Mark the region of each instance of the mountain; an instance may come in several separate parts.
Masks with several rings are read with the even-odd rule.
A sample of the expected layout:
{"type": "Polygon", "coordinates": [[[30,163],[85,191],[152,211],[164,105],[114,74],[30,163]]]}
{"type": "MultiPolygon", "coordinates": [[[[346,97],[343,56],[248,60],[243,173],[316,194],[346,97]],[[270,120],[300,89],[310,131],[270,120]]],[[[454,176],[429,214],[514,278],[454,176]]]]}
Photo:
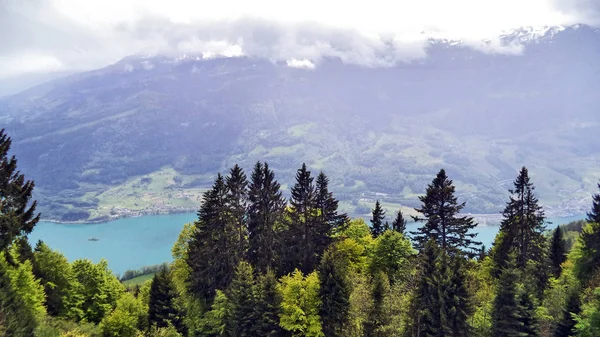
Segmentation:
{"type": "Polygon", "coordinates": [[[600,132],[600,31],[585,25],[538,30],[526,28],[505,33],[503,44],[522,48],[521,54],[495,54],[487,52],[484,40],[480,49],[455,41],[431,40],[425,59],[388,68],[372,68],[349,65],[334,59],[323,60],[315,69],[292,68],[284,63],[246,57],[206,59],[200,57],[130,56],[110,66],[57,79],[0,100],[0,123],[14,139],[13,149],[26,176],[36,181],[37,197],[46,218],[71,221],[154,212],[196,209],[201,191],[211,183],[215,173],[238,163],[249,169],[257,159],[269,161],[283,183],[290,183],[296,170],[303,161],[314,171],[323,170],[332,178],[332,187],[345,209],[354,214],[367,212],[373,198],[382,199],[387,208],[415,206],[427,183],[442,166],[456,182],[459,198],[467,203],[467,211],[475,213],[498,213],[506,200],[506,190],[522,165],[529,167],[539,196],[551,215],[578,214],[589,208],[590,196],[600,175],[600,144],[594,140],[600,132]]]}

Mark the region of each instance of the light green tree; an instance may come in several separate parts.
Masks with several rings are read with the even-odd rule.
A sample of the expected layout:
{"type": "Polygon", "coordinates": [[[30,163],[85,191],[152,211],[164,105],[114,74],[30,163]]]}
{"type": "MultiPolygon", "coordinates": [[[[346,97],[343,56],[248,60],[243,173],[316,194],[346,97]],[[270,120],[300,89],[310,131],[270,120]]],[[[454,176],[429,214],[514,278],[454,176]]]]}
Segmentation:
{"type": "Polygon", "coordinates": [[[292,274],[281,278],[280,289],[282,296],[282,312],[280,318],[280,326],[286,330],[290,331],[293,337],[319,337],[324,336],[321,325],[319,314],[321,303],[319,296],[319,279],[316,272],[311,273],[305,277],[299,270],[295,270],[292,274]]]}
{"type": "Polygon", "coordinates": [[[144,324],[147,319],[147,313],[144,306],[139,299],[135,298],[131,293],[124,293],[118,300],[115,309],[110,313],[104,317],[100,323],[101,332],[104,337],[134,337],[138,334],[140,326],[144,324]]]}

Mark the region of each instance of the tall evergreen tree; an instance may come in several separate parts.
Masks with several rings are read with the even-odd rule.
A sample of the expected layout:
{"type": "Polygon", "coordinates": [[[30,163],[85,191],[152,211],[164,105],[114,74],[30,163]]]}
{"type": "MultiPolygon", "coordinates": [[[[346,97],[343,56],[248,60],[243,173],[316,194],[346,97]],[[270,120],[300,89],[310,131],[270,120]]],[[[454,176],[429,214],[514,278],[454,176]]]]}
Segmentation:
{"type": "Polygon", "coordinates": [[[277,243],[278,226],[282,220],[286,202],[280,190],[280,185],[275,179],[274,173],[269,167],[267,163],[262,164],[257,162],[252,173],[248,197],[249,202],[247,216],[249,235],[248,261],[255,267],[257,271],[264,272],[269,269],[275,269],[278,259],[277,254],[278,250],[277,243]]]}
{"type": "Polygon", "coordinates": [[[12,283],[8,272],[5,268],[6,264],[0,262],[0,336],[4,336],[25,337],[34,336],[35,329],[38,324],[34,310],[16,290],[12,283]]]}
{"type": "Polygon", "coordinates": [[[255,322],[254,319],[255,305],[254,292],[255,286],[252,268],[249,263],[243,261],[238,264],[235,275],[226,293],[230,306],[229,326],[231,327],[231,337],[250,337],[254,336],[253,331],[255,322]]]}
{"type": "Polygon", "coordinates": [[[442,260],[441,268],[447,270],[446,280],[450,280],[440,294],[442,298],[443,307],[444,311],[442,317],[444,317],[443,327],[445,336],[459,337],[471,335],[471,327],[469,323],[469,319],[474,312],[474,308],[472,302],[468,289],[465,268],[465,262],[463,258],[459,256],[453,256],[449,262],[450,266],[446,269],[445,267],[447,258],[442,260]]]}
{"type": "Polygon", "coordinates": [[[506,266],[500,273],[497,293],[493,303],[492,322],[492,337],[522,337],[523,323],[519,314],[519,304],[517,300],[517,283],[518,275],[515,268],[514,261],[515,257],[511,254],[508,258],[506,266]]]}
{"type": "Polygon", "coordinates": [[[566,243],[563,237],[563,229],[559,226],[554,230],[553,234],[550,247],[550,259],[552,267],[552,273],[556,279],[561,275],[561,267],[562,263],[566,261],[566,256],[567,252],[566,247],[566,243]]]}
{"type": "Polygon", "coordinates": [[[316,180],[316,206],[318,211],[317,224],[317,238],[325,241],[317,243],[318,246],[323,247],[328,247],[331,242],[331,236],[343,229],[348,221],[348,216],[344,213],[338,215],[338,200],[334,198],[333,193],[329,189],[329,178],[322,172],[320,172],[316,180]]]}
{"type": "Polygon", "coordinates": [[[420,337],[430,337],[439,336],[442,332],[442,324],[440,314],[441,302],[440,304],[438,256],[442,253],[435,240],[431,240],[425,244],[420,254],[420,270],[417,287],[417,295],[414,300],[418,301],[417,307],[418,307],[417,321],[415,324],[416,335],[420,337]]]}
{"type": "Polygon", "coordinates": [[[389,280],[386,274],[381,271],[377,271],[373,277],[373,283],[371,291],[371,295],[373,303],[368,313],[368,318],[364,325],[365,336],[374,337],[383,337],[388,335],[383,331],[386,326],[390,324],[391,318],[385,307],[385,300],[390,294],[391,289],[389,280]]]}
{"type": "Polygon", "coordinates": [[[233,248],[238,239],[236,231],[228,226],[228,218],[229,214],[226,204],[226,197],[227,191],[224,178],[219,174],[210,190],[206,191],[203,196],[203,201],[198,212],[198,219],[195,225],[196,229],[189,243],[186,261],[190,268],[190,274],[188,280],[189,291],[200,299],[211,302],[217,289],[225,289],[233,277],[237,252],[233,248]]]}
{"type": "Polygon", "coordinates": [[[528,291],[527,286],[519,291],[517,295],[518,309],[518,314],[521,328],[521,332],[520,336],[525,337],[535,337],[539,335],[539,325],[536,314],[536,308],[534,300],[532,295],[528,291]]]}
{"type": "MultiPolygon", "coordinates": [[[[593,202],[591,211],[587,213],[587,218],[588,222],[596,223],[600,224],[600,194],[595,194],[593,197],[593,202]]],[[[600,187],[600,182],[598,185],[599,189],[600,187]]]]}
{"type": "Polygon", "coordinates": [[[514,188],[509,190],[511,195],[503,213],[503,219],[501,223],[499,234],[495,243],[492,256],[495,263],[497,275],[505,266],[510,252],[516,252],[516,266],[521,270],[527,270],[526,277],[536,284],[536,291],[540,297],[547,280],[547,253],[546,240],[544,236],[545,226],[545,215],[534,194],[534,186],[529,177],[527,168],[523,167],[514,183],[514,188]]]}
{"type": "Polygon", "coordinates": [[[343,336],[342,329],[345,324],[347,324],[350,305],[350,298],[351,288],[347,273],[347,266],[341,261],[336,261],[335,253],[328,249],[324,255],[319,268],[320,293],[321,303],[320,314],[323,333],[328,337],[343,336]]]}
{"type": "Polygon", "coordinates": [[[34,227],[39,220],[40,215],[35,213],[37,202],[33,201],[30,205],[34,185],[34,181],[25,181],[25,177],[17,169],[17,161],[14,156],[10,157],[8,154],[10,150],[12,141],[2,128],[0,131],[0,233],[0,251],[5,250],[13,241],[17,237],[31,233],[34,227]]]}
{"type": "Polygon", "coordinates": [[[236,164],[230,171],[230,175],[226,177],[226,189],[227,187],[226,203],[232,224],[232,226],[237,233],[237,238],[236,243],[237,249],[236,263],[244,258],[247,249],[248,231],[246,217],[246,212],[248,205],[248,182],[244,171],[236,164]]]}
{"type": "Polygon", "coordinates": [[[275,275],[270,269],[264,274],[260,274],[257,279],[256,284],[255,298],[252,333],[253,336],[276,337],[285,336],[283,330],[279,324],[279,316],[281,312],[281,295],[277,289],[278,284],[275,275]]]}
{"type": "Polygon", "coordinates": [[[393,230],[400,233],[404,235],[405,234],[407,221],[405,220],[403,215],[402,210],[398,210],[396,217],[393,222],[392,225],[392,230],[393,230]]]}
{"type": "Polygon", "coordinates": [[[290,221],[284,235],[284,247],[282,266],[282,272],[285,274],[292,272],[295,268],[299,268],[303,273],[309,273],[315,269],[322,254],[325,248],[317,245],[325,241],[325,238],[321,238],[316,226],[318,212],[316,206],[316,192],[312,177],[305,164],[296,173],[296,182],[291,190],[290,206],[287,210],[287,214],[290,221]]]}
{"type": "Polygon", "coordinates": [[[380,235],[386,230],[385,215],[386,212],[383,209],[378,199],[373,210],[372,209],[371,230],[372,236],[376,238],[380,235]]]}
{"type": "Polygon", "coordinates": [[[563,310],[563,314],[555,329],[554,333],[554,337],[570,337],[575,335],[575,327],[577,322],[574,315],[579,315],[581,311],[581,304],[579,292],[576,288],[568,294],[566,306],[563,310]]]}
{"type": "Polygon", "coordinates": [[[423,216],[413,217],[415,221],[424,222],[423,226],[413,233],[416,247],[421,250],[429,240],[434,239],[443,251],[449,253],[453,253],[459,251],[471,256],[475,255],[474,250],[474,245],[480,245],[480,243],[473,240],[476,236],[476,233],[469,233],[469,230],[475,227],[476,225],[471,217],[463,216],[458,216],[459,212],[465,207],[465,203],[459,204],[456,197],[454,196],[455,188],[452,181],[447,176],[445,170],[442,169],[428,186],[426,190],[426,195],[418,198],[422,204],[421,208],[414,209],[423,216]]]}
{"type": "Polygon", "coordinates": [[[184,331],[183,319],[177,307],[175,302],[177,294],[170,275],[169,271],[166,267],[162,267],[154,276],[152,280],[149,292],[148,313],[148,321],[149,327],[165,328],[172,324],[180,333],[184,331]]]}

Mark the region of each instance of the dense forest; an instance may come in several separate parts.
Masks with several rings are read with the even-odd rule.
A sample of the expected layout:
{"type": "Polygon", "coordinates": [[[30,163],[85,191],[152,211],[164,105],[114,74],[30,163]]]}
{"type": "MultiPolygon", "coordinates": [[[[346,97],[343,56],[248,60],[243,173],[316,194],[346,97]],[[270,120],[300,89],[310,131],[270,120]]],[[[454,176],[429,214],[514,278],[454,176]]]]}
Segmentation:
{"type": "Polygon", "coordinates": [[[329,188],[329,179],[324,173],[314,174],[304,165],[298,170],[288,201],[282,196],[281,187],[268,163],[257,162],[249,176],[236,164],[225,176],[218,174],[211,188],[204,193],[196,222],[185,225],[173,247],[173,262],[155,269],[153,278],[141,286],[127,287],[109,270],[106,260],[95,263],[85,259],[69,262],[64,255],[41,242],[30,244],[26,239],[40,218],[31,197],[34,185],[19,172],[16,158],[9,156],[11,139],[0,130],[0,336],[201,336],[205,337],[270,336],[308,337],[331,336],[445,336],[576,336],[585,337],[600,336],[600,194],[595,195],[587,221],[547,231],[544,212],[537,199],[534,185],[525,166],[518,172],[503,212],[503,220],[493,246],[489,250],[477,241],[474,219],[461,213],[465,206],[455,195],[455,186],[442,168],[427,187],[412,220],[421,224],[416,232],[406,232],[407,219],[401,211],[389,216],[377,201],[370,224],[338,212],[338,202],[329,188]]]}

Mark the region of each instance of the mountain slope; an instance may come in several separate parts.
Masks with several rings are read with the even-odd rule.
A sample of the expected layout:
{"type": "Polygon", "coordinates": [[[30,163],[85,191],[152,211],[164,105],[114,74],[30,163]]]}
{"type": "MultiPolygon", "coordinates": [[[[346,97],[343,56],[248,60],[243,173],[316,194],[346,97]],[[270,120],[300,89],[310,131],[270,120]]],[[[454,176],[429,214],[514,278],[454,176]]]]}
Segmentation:
{"type": "Polygon", "coordinates": [[[333,179],[334,190],[351,212],[364,213],[363,202],[380,197],[390,205],[412,206],[438,168],[445,167],[458,186],[461,199],[467,201],[468,212],[495,213],[504,205],[506,185],[521,165],[529,166],[540,197],[554,214],[582,212],[600,174],[599,161],[600,145],[594,141],[600,130],[599,100],[600,78],[600,32],[585,25],[550,30],[532,39],[531,33],[515,31],[504,36],[505,43],[525,43],[522,55],[491,55],[456,43],[432,40],[426,59],[390,68],[363,68],[328,59],[313,70],[291,68],[283,64],[249,58],[201,59],[191,57],[133,56],[107,67],[55,80],[0,101],[0,121],[15,140],[14,148],[24,172],[37,183],[38,196],[46,217],[65,220],[78,220],[144,212],[195,208],[202,188],[208,186],[214,174],[238,162],[249,169],[256,160],[268,160],[284,183],[291,182],[295,169],[304,161],[314,170],[324,169],[333,179]]]}

